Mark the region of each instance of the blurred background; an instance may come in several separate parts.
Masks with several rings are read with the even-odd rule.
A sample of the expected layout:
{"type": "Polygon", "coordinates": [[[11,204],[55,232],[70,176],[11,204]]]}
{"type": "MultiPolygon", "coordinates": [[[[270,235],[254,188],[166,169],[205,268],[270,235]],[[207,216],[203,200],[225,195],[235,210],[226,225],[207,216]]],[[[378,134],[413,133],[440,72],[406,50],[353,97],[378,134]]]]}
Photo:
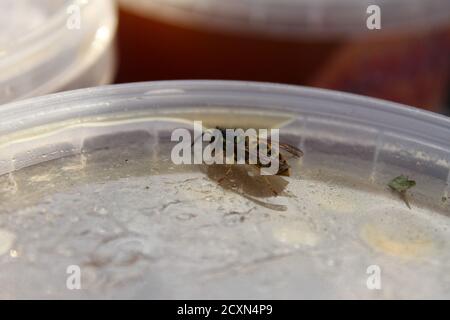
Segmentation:
{"type": "Polygon", "coordinates": [[[1,0],[3,34],[0,38],[0,103],[62,90],[113,83],[159,80],[188,79],[218,79],[264,81],[310,86],[350,92],[394,101],[441,113],[450,114],[450,1],[444,0],[197,0],[66,0],[1,0]],[[370,29],[381,21],[380,28],[370,29]]]}

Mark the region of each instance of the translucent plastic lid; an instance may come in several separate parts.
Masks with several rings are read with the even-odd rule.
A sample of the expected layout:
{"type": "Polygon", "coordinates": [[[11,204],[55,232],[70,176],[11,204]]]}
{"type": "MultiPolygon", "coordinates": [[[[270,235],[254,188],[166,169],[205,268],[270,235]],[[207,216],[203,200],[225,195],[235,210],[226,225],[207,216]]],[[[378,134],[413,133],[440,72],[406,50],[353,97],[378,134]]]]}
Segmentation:
{"type": "Polygon", "coordinates": [[[120,85],[78,90],[11,103],[0,108],[0,285],[0,298],[70,298],[239,299],[340,298],[365,299],[448,298],[450,294],[446,282],[450,260],[450,118],[385,101],[331,91],[263,83],[212,81],[169,81],[120,85]],[[206,127],[222,126],[228,128],[280,128],[280,141],[303,150],[303,157],[290,161],[292,173],[289,177],[272,176],[265,183],[262,176],[249,175],[242,167],[231,165],[231,177],[225,179],[227,168],[220,165],[175,165],[170,154],[174,144],[170,134],[177,128],[189,128],[193,120],[203,120],[206,127]],[[417,182],[407,194],[411,208],[386,184],[401,173],[417,182]],[[81,271],[81,290],[67,290],[73,265],[81,271]],[[370,270],[381,269],[381,290],[372,290],[370,270]]]}
{"type": "Polygon", "coordinates": [[[73,0],[60,1],[50,0],[35,1],[29,0],[2,0],[0,4],[0,10],[3,14],[0,23],[0,104],[13,100],[49,93],[63,89],[69,83],[91,68],[94,62],[98,60],[110,46],[115,34],[116,22],[116,14],[114,1],[102,0],[91,1],[73,0]]]}
{"type": "Polygon", "coordinates": [[[3,14],[0,23],[0,47],[3,51],[4,48],[9,46],[18,39],[29,33],[35,28],[41,25],[52,15],[56,12],[56,8],[49,3],[49,1],[40,1],[38,6],[36,2],[17,0],[4,0],[0,2],[0,11],[7,14],[3,14]]]}
{"type": "MultiPolygon", "coordinates": [[[[398,152],[402,151],[409,157],[423,157],[444,166],[441,178],[445,181],[450,173],[450,118],[441,115],[381,100],[333,91],[294,86],[234,81],[163,81],[159,82],[137,83],[99,87],[72,91],[7,104],[0,108],[0,174],[20,169],[25,164],[29,165],[42,159],[38,157],[18,162],[19,149],[30,147],[29,143],[37,138],[43,138],[44,143],[49,143],[47,133],[42,136],[36,134],[63,128],[69,128],[73,125],[84,134],[90,133],[84,128],[84,121],[102,121],[108,118],[133,117],[138,121],[143,114],[161,115],[181,113],[185,116],[212,112],[216,108],[223,108],[227,113],[247,107],[262,113],[268,112],[273,116],[278,112],[292,112],[302,116],[308,128],[309,121],[314,128],[314,119],[320,119],[332,133],[329,138],[336,139],[340,133],[349,144],[360,140],[362,132],[368,133],[368,140],[360,142],[375,148],[373,152],[376,161],[380,145],[395,143],[399,146],[392,151],[398,152]],[[28,136],[31,140],[15,139],[24,135],[28,136]],[[13,145],[13,140],[19,144],[13,145]]],[[[83,139],[79,134],[69,136],[74,151],[81,151],[83,139]]],[[[58,135],[54,135],[56,140],[68,138],[58,135]]],[[[233,121],[238,122],[240,117],[236,116],[233,121]]]]}
{"type": "Polygon", "coordinates": [[[325,36],[357,34],[368,31],[366,24],[368,16],[367,10],[370,5],[377,5],[381,8],[382,24],[382,30],[420,30],[444,23],[448,23],[450,15],[450,2],[446,0],[433,0],[427,1],[415,0],[272,0],[146,0],[121,0],[122,4],[140,14],[144,13],[162,17],[169,20],[189,24],[200,24],[214,27],[239,31],[253,31],[291,36],[310,34],[325,36]]]}

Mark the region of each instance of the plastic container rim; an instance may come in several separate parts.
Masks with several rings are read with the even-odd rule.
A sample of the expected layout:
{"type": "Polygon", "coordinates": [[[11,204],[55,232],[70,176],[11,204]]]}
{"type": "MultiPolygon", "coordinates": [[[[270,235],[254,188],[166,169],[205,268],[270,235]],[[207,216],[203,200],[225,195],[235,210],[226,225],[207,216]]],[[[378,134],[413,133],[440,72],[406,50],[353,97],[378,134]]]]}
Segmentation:
{"type": "Polygon", "coordinates": [[[127,111],[133,111],[133,107],[164,110],[169,105],[181,107],[184,103],[188,109],[194,106],[205,106],[212,109],[216,107],[239,106],[255,108],[259,110],[289,112],[300,115],[325,114],[329,117],[345,117],[347,122],[363,123],[369,127],[401,133],[435,144],[441,149],[450,151],[450,118],[427,111],[383,100],[352,94],[322,89],[280,84],[237,81],[203,80],[184,80],[182,81],[166,81],[146,82],[112,85],[70,91],[9,103],[0,107],[0,137],[19,131],[29,129],[44,123],[53,123],[75,118],[80,118],[103,113],[112,114],[127,111]]]}
{"type": "Polygon", "coordinates": [[[382,30],[399,33],[426,32],[430,29],[449,24],[450,4],[442,0],[418,1],[404,0],[388,1],[384,0],[352,1],[286,1],[282,2],[270,1],[259,2],[257,7],[254,2],[224,1],[179,1],[153,0],[147,1],[119,0],[122,7],[141,16],[154,17],[169,22],[174,22],[184,26],[207,27],[218,30],[224,30],[246,34],[261,33],[268,35],[285,38],[309,37],[318,38],[375,36],[379,34],[367,29],[366,24],[368,5],[379,5],[382,10],[382,30]]]}

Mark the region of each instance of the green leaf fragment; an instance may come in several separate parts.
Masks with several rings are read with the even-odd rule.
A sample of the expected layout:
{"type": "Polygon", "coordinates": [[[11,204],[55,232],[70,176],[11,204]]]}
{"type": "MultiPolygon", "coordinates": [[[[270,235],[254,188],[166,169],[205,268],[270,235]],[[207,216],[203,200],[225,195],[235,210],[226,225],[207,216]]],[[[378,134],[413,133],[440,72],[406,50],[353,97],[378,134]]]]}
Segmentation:
{"type": "Polygon", "coordinates": [[[416,185],[416,182],[413,180],[409,180],[409,178],[403,175],[400,175],[389,182],[389,187],[395,191],[402,193],[406,192],[408,190],[416,185]]]}
{"type": "Polygon", "coordinates": [[[409,180],[408,176],[401,175],[391,180],[388,185],[391,189],[399,193],[401,197],[410,210],[412,208],[411,207],[407,198],[406,197],[406,191],[415,186],[416,184],[417,183],[413,180],[409,180]]]}

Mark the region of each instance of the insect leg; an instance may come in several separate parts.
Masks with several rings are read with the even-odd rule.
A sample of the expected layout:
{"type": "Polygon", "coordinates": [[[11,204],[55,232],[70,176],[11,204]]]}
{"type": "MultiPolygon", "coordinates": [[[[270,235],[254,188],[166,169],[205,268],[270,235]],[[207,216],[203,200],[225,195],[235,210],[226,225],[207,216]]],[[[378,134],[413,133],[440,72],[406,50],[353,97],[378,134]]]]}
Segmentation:
{"type": "Polygon", "coordinates": [[[226,172],[224,176],[219,179],[218,180],[219,185],[231,172],[232,168],[231,165],[226,172]]]}

